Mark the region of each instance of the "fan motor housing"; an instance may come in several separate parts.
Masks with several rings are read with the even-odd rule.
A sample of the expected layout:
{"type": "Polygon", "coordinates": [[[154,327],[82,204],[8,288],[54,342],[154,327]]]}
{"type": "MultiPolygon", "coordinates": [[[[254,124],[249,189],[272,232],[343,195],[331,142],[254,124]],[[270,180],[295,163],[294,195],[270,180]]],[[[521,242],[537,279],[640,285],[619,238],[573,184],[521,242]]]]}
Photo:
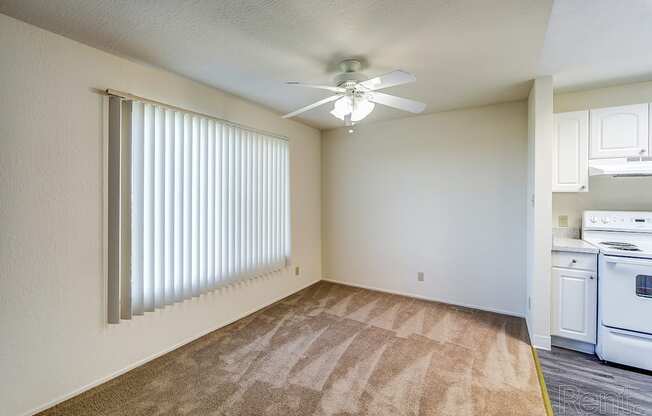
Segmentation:
{"type": "Polygon", "coordinates": [[[339,66],[342,72],[334,77],[335,85],[346,88],[353,87],[357,83],[366,80],[367,76],[359,71],[363,67],[359,60],[349,59],[341,62],[339,66]],[[350,85],[343,85],[347,83],[350,85]]]}
{"type": "Polygon", "coordinates": [[[357,72],[345,72],[335,76],[334,80],[336,85],[342,87],[347,87],[346,85],[342,85],[349,82],[353,85],[366,80],[368,78],[363,73],[357,72]]]}

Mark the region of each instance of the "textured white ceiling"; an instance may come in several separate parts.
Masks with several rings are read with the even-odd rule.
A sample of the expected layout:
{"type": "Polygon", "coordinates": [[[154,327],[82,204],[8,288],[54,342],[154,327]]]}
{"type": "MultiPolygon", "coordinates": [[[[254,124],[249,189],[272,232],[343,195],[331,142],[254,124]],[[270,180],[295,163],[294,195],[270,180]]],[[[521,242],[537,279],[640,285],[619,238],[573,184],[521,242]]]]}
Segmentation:
{"type": "MultiPolygon", "coordinates": [[[[331,84],[339,59],[351,57],[361,58],[367,64],[364,72],[371,76],[402,68],[417,75],[417,83],[391,88],[388,92],[427,102],[426,113],[518,99],[528,96],[529,80],[536,76],[552,0],[354,0],[224,0],[187,1],[15,0],[1,0],[0,12],[104,50],[164,68],[260,103],[283,113],[301,107],[326,96],[328,92],[301,89],[284,85],[289,80],[331,84]]],[[[330,105],[307,113],[301,119],[308,124],[321,128],[337,127],[341,123],[328,114],[330,105]]],[[[408,116],[397,110],[383,108],[375,111],[366,121],[408,116]]]]}
{"type": "Polygon", "coordinates": [[[652,0],[555,0],[551,16],[540,67],[540,73],[554,74],[555,86],[557,90],[576,90],[652,79],[652,0]]]}

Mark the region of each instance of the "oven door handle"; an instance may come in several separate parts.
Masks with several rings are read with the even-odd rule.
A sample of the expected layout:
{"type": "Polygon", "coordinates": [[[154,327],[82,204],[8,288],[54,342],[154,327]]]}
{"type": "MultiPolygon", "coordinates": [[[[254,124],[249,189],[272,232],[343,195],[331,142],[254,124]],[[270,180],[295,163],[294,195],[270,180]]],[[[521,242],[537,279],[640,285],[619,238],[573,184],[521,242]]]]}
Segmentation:
{"type": "Polygon", "coordinates": [[[641,260],[629,258],[617,257],[613,257],[605,255],[604,257],[607,263],[611,263],[616,264],[620,263],[625,264],[652,267],[652,260],[641,260]]]}

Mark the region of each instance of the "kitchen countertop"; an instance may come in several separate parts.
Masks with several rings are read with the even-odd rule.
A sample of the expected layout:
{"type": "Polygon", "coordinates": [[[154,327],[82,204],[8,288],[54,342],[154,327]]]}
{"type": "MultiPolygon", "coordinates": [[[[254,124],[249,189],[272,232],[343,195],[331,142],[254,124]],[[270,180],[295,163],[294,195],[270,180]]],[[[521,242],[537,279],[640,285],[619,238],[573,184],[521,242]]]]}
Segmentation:
{"type": "Polygon", "coordinates": [[[597,254],[600,251],[597,247],[582,240],[569,238],[562,238],[554,237],[553,242],[552,251],[577,252],[597,254]]]}

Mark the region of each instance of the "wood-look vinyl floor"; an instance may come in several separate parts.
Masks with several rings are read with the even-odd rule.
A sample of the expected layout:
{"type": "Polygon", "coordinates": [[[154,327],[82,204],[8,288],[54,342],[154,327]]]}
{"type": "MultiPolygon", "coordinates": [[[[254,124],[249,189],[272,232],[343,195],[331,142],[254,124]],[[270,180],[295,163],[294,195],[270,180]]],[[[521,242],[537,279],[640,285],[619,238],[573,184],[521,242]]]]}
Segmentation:
{"type": "Polygon", "coordinates": [[[556,416],[609,415],[607,416],[652,415],[652,373],[601,363],[597,356],[554,347],[551,352],[537,350],[551,401],[556,416]]]}

